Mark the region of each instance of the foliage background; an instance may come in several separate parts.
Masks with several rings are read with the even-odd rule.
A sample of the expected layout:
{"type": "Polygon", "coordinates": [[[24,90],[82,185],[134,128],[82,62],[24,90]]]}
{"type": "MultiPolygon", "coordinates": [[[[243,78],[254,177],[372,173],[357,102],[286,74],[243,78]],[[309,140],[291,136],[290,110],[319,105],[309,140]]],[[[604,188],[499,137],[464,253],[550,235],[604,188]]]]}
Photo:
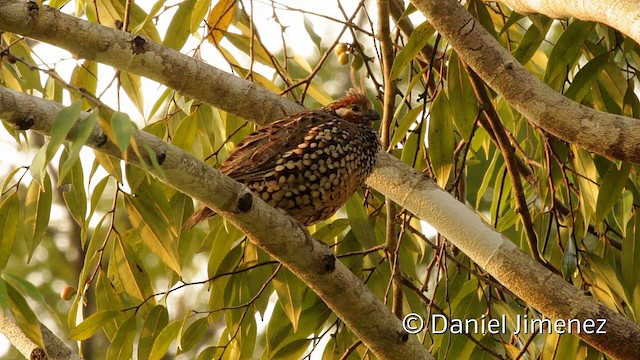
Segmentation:
{"type": "MultiPolygon", "coordinates": [[[[167,350],[184,358],[247,358],[318,357],[368,357],[366,349],[304,284],[243,238],[241,233],[218,217],[190,232],[181,231],[181,225],[194,207],[191,199],[149,177],[140,170],[84,149],[79,161],[73,161],[74,144],[70,144],[46,166],[41,160],[56,149],[39,136],[5,127],[17,149],[10,153],[31,154],[11,165],[2,161],[2,203],[0,207],[2,290],[22,314],[36,313],[38,319],[81,342],[85,357],[116,357],[136,350],[138,358],[161,357],[167,350]],[[60,301],[59,294],[67,284],[81,290],[71,301],[60,301]]],[[[374,37],[378,15],[375,4],[344,1],[318,8],[302,2],[190,1],[158,1],[150,7],[132,4],[128,29],[241,76],[313,108],[339,97],[352,83],[365,85],[380,111],[382,95],[379,45],[374,37]],[[350,44],[349,65],[340,65],[334,48],[338,42],[350,44]],[[344,25],[354,13],[353,24],[344,25]],[[217,31],[210,32],[203,19],[217,31]]],[[[528,206],[542,256],[570,282],[635,321],[640,299],[635,200],[639,197],[635,165],[612,161],[557,139],[532,126],[496,95],[492,102],[515,147],[528,206]]],[[[447,45],[421,17],[404,4],[402,15],[417,24],[412,36],[392,27],[391,37],[397,52],[391,76],[398,79],[397,105],[390,128],[391,153],[437,181],[526,251],[530,251],[502,154],[485,128],[479,128],[477,100],[463,65],[447,45]]],[[[50,48],[5,32],[1,39],[13,57],[3,54],[1,85],[68,104],[78,99],[78,109],[89,110],[94,104],[82,97],[89,93],[115,109],[125,110],[142,129],[161,137],[216,166],[255,125],[128,73],[63,55],[60,60],[47,59],[50,48]]],[[[637,117],[640,106],[637,96],[638,45],[607,26],[574,20],[558,21],[539,15],[521,16],[502,6],[469,0],[467,7],[527,69],[569,98],[610,113],[637,117]]],[[[507,315],[511,331],[517,314],[539,316],[419,221],[401,210],[398,255],[405,280],[403,312],[443,313],[453,318],[507,315]]],[[[332,245],[340,259],[381,298],[390,301],[391,271],[383,245],[387,239],[385,197],[364,188],[334,218],[310,228],[314,237],[332,245]]],[[[430,352],[440,358],[515,357],[522,353],[535,358],[598,358],[598,353],[571,335],[475,336],[420,334],[430,352]]],[[[125,18],[125,1],[48,2],[68,12],[112,27],[125,18]]]]}

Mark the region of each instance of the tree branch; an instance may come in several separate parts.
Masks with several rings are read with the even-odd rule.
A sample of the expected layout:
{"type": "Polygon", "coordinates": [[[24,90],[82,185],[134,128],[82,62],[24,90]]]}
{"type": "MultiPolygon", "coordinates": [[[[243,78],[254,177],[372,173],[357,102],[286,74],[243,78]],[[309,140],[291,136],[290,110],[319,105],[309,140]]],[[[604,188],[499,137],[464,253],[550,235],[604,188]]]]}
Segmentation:
{"type": "MultiPolygon", "coordinates": [[[[506,5],[516,12],[521,13],[540,13],[552,18],[562,19],[571,17],[586,21],[590,21],[602,23],[618,30],[633,39],[636,43],[640,43],[640,0],[574,0],[552,1],[512,0],[501,0],[500,2],[506,5]]],[[[493,1],[495,0],[481,0],[485,2],[493,1]]]]}
{"type": "Polygon", "coordinates": [[[11,343],[25,358],[32,359],[68,360],[75,360],[81,358],[69,348],[44,325],[40,322],[40,329],[42,333],[46,351],[41,347],[28,338],[16,323],[2,311],[0,309],[0,332],[8,338],[11,343]]]}

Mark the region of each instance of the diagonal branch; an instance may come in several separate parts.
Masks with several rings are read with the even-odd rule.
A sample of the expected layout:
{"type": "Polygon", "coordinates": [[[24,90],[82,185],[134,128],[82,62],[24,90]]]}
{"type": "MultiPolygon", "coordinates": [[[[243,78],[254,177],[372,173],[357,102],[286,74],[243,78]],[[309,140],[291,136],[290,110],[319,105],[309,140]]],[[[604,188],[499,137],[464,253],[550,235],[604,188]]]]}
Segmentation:
{"type": "MultiPolygon", "coordinates": [[[[552,1],[514,0],[501,0],[500,2],[506,5],[518,13],[540,13],[552,18],[556,18],[560,19],[572,17],[586,21],[590,21],[602,23],[616,29],[630,37],[637,43],[640,43],[640,0],[574,0],[552,1]]],[[[481,0],[487,2],[494,0],[481,0]]]]}

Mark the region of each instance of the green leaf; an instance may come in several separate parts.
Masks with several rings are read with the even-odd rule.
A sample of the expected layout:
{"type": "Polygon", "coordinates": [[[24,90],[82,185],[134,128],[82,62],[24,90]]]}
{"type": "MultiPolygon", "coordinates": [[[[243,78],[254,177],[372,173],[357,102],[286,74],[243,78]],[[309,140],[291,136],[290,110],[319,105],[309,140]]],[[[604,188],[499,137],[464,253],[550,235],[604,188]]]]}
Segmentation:
{"type": "Polygon", "coordinates": [[[564,95],[568,98],[575,100],[577,102],[582,102],[592,89],[593,85],[602,71],[610,60],[610,54],[608,51],[597,56],[591,60],[584,66],[581,68],[575,76],[571,84],[564,95]]]}
{"type": "Polygon", "coordinates": [[[356,237],[364,248],[369,248],[374,247],[377,243],[374,231],[364,207],[362,206],[363,200],[359,193],[357,191],[347,202],[345,205],[350,226],[356,237]]]}
{"type": "Polygon", "coordinates": [[[198,121],[196,113],[192,113],[184,118],[179,124],[172,139],[172,144],[190,153],[194,145],[196,136],[198,132],[198,121]]]}
{"type": "Polygon", "coordinates": [[[424,22],[414,30],[409,39],[405,47],[397,53],[396,57],[394,60],[390,73],[391,79],[395,79],[400,76],[409,62],[413,60],[416,56],[424,47],[428,42],[432,35],[434,34],[435,30],[431,24],[427,22],[424,22]]]}
{"type": "Polygon", "coordinates": [[[7,285],[4,280],[0,277],[0,311],[4,310],[9,308],[9,299],[8,294],[7,285]]]}
{"type": "Polygon", "coordinates": [[[172,269],[178,274],[182,273],[177,252],[177,241],[178,237],[175,227],[172,226],[172,217],[170,216],[169,203],[162,191],[155,182],[143,182],[136,190],[135,196],[126,195],[124,198],[126,211],[133,226],[139,233],[144,244],[164,263],[172,269]]]}
{"type": "Polygon", "coordinates": [[[315,26],[312,21],[306,13],[303,13],[303,22],[305,30],[308,35],[318,51],[319,54],[323,53],[322,52],[322,47],[321,43],[322,41],[322,37],[316,33],[315,28],[315,26]]]}
{"type": "Polygon", "coordinates": [[[63,182],[71,170],[72,167],[79,158],[80,151],[88,140],[97,121],[98,111],[93,111],[84,119],[79,121],[75,130],[75,134],[68,152],[69,154],[67,160],[61,165],[59,176],[59,181],[63,182]]]}
{"type": "Polygon", "coordinates": [[[422,106],[417,106],[407,112],[399,123],[397,128],[393,132],[392,141],[391,139],[390,145],[392,148],[401,141],[408,135],[409,128],[416,123],[418,117],[422,113],[423,109],[422,106]]]}
{"type": "Polygon", "coordinates": [[[278,303],[283,309],[286,315],[293,327],[293,333],[297,332],[298,326],[302,311],[302,304],[304,292],[307,286],[287,269],[282,269],[277,277],[273,281],[273,285],[279,299],[278,303]]]}
{"type": "Polygon", "coordinates": [[[111,118],[111,126],[114,133],[116,145],[118,146],[122,154],[125,154],[126,150],[130,143],[131,138],[136,127],[134,123],[129,118],[128,114],[121,112],[115,111],[111,118]]]}
{"type": "Polygon", "coordinates": [[[207,317],[203,317],[194,321],[184,332],[181,337],[180,353],[186,352],[194,348],[202,339],[206,333],[209,328],[209,323],[207,317]]]}
{"type": "Polygon", "coordinates": [[[106,359],[109,360],[130,359],[133,353],[133,349],[136,332],[136,317],[134,313],[133,315],[120,325],[113,340],[109,346],[107,353],[106,359]]]}
{"type": "Polygon", "coordinates": [[[636,213],[633,217],[634,221],[629,224],[622,244],[621,259],[621,271],[623,280],[626,288],[631,290],[637,286],[640,279],[640,241],[637,240],[640,238],[640,216],[636,213]]]}
{"type": "Polygon", "coordinates": [[[28,253],[27,262],[29,262],[33,253],[41,241],[48,227],[52,202],[52,190],[50,178],[45,173],[45,178],[43,179],[44,189],[36,182],[32,181],[28,188],[25,200],[23,224],[25,231],[25,237],[28,253]]]}
{"type": "Polygon", "coordinates": [[[34,312],[33,312],[24,298],[18,291],[9,284],[5,283],[8,297],[9,299],[9,308],[15,319],[17,324],[27,337],[43,348],[44,346],[44,342],[39,322],[34,312]]]}
{"type": "Polygon", "coordinates": [[[579,52],[588,35],[593,29],[594,23],[585,22],[577,20],[573,20],[557,41],[550,54],[546,70],[543,81],[555,90],[560,90],[565,80],[565,75],[568,68],[572,68],[574,64],[579,58],[579,52]]]}
{"type": "Polygon", "coordinates": [[[69,337],[73,340],[79,340],[77,341],[85,340],[91,337],[105,324],[113,319],[120,314],[120,311],[112,310],[105,311],[100,311],[90,316],[77,326],[71,330],[69,337]]]}
{"type": "MultiPolygon", "coordinates": [[[[523,65],[527,63],[539,49],[546,36],[553,21],[553,20],[545,16],[535,16],[530,15],[529,19],[538,19],[537,21],[539,26],[529,26],[526,32],[515,51],[513,52],[513,56],[523,65]]],[[[518,19],[522,17],[514,12],[513,11],[512,16],[515,14],[518,19]]]]}
{"type": "Polygon", "coordinates": [[[159,360],[163,358],[167,352],[170,346],[179,334],[182,324],[183,320],[176,320],[172,322],[162,330],[154,342],[149,358],[151,360],[159,360]]]}
{"type": "MultiPolygon", "coordinates": [[[[123,21],[125,10],[125,1],[99,0],[91,2],[97,5],[97,11],[99,15],[99,22],[95,13],[96,9],[95,5],[85,7],[87,17],[90,21],[97,22],[104,24],[114,24],[116,20],[123,21]]],[[[154,21],[147,21],[147,14],[135,1],[130,8],[130,23],[129,28],[133,34],[140,34],[157,43],[161,43],[160,37],[155,25],[154,21]]]]}
{"type": "MultiPolygon", "coordinates": [[[[102,325],[105,335],[111,340],[114,338],[117,331],[117,326],[126,315],[119,310],[124,308],[123,302],[113,282],[109,278],[106,271],[100,271],[96,283],[95,294],[97,312],[112,311],[118,312],[109,320],[105,321],[102,325]]],[[[75,328],[75,323],[70,324],[70,328],[75,328]]]]}
{"type": "Polygon", "coordinates": [[[632,167],[630,163],[622,163],[619,171],[615,164],[611,165],[604,178],[602,181],[598,194],[596,205],[595,219],[594,222],[599,225],[613,207],[620,195],[626,183],[632,167]]]}
{"type": "MultiPolygon", "coordinates": [[[[117,277],[123,290],[134,304],[140,304],[154,293],[148,274],[143,264],[132,247],[118,237],[114,244],[114,248],[109,269],[111,274],[117,273],[117,277]]],[[[152,306],[155,305],[155,298],[151,297],[139,310],[146,314],[146,311],[150,311],[152,306]]],[[[124,237],[128,240],[135,232],[130,232],[124,237]]]]}
{"type": "Polygon", "coordinates": [[[154,341],[160,333],[168,324],[168,311],[163,305],[157,305],[150,313],[145,321],[143,328],[140,334],[140,339],[138,345],[138,359],[148,359],[151,352],[154,341]]]}
{"type": "Polygon", "coordinates": [[[453,52],[449,62],[449,69],[447,78],[448,82],[448,91],[447,93],[449,101],[451,114],[453,121],[460,135],[463,139],[468,141],[471,137],[471,133],[474,126],[475,120],[478,115],[478,102],[474,92],[468,75],[465,69],[464,64],[459,58],[455,52],[453,52]]]}
{"type": "MultiPolygon", "coordinates": [[[[63,189],[63,197],[68,208],[74,219],[80,226],[84,228],[86,223],[85,215],[86,217],[87,203],[83,170],[81,162],[77,161],[71,166],[68,176],[58,185],[63,189]]],[[[64,164],[68,157],[67,151],[63,151],[60,158],[60,164],[64,164]]]]}
{"type": "Polygon", "coordinates": [[[444,92],[439,92],[431,106],[430,120],[428,130],[429,155],[437,180],[437,184],[441,187],[445,187],[448,181],[453,165],[453,153],[455,149],[453,130],[453,124],[450,111],[446,96],[444,92]]]}
{"type": "Polygon", "coordinates": [[[191,18],[196,2],[195,0],[185,0],[178,4],[178,9],[174,15],[167,29],[166,35],[163,42],[164,46],[177,50],[181,49],[185,43],[191,32],[191,18]]]}
{"type": "Polygon", "coordinates": [[[120,76],[121,85],[127,95],[136,107],[140,114],[144,115],[144,99],[142,85],[140,76],[130,73],[126,71],[121,71],[120,76]]]}
{"type": "Polygon", "coordinates": [[[20,206],[17,192],[14,192],[4,199],[0,205],[0,229],[3,229],[0,232],[0,270],[3,270],[6,266],[9,259],[12,253],[13,248],[19,223],[19,213],[20,206]]]}
{"type": "MultiPolygon", "coordinates": [[[[84,60],[83,62],[74,68],[71,78],[71,83],[77,87],[83,89],[90,94],[96,94],[98,74],[98,66],[96,62],[88,60],[84,60]]],[[[75,91],[70,91],[70,94],[73,101],[84,100],[82,94],[75,91]]],[[[84,101],[85,106],[89,105],[88,101],[84,101]]]]}
{"type": "Polygon", "coordinates": [[[60,146],[66,139],[69,132],[73,127],[80,116],[82,101],[80,100],[74,102],[71,106],[64,108],[58,112],[52,124],[51,132],[49,141],[45,147],[44,155],[41,150],[37,153],[32,164],[30,171],[33,177],[41,184],[44,180],[44,175],[45,169],[57,151],[60,146]]]}
{"type": "Polygon", "coordinates": [[[563,257],[562,264],[562,272],[566,280],[570,280],[575,272],[577,268],[578,259],[573,239],[568,239],[567,244],[563,257]]]}

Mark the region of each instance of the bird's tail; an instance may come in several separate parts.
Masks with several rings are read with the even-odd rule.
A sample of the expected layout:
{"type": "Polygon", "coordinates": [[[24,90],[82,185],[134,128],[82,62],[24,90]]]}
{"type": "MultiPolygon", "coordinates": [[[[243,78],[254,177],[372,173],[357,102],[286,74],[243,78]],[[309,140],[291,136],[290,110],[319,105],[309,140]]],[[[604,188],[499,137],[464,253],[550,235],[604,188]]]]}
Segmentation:
{"type": "Polygon", "coordinates": [[[183,229],[190,229],[202,221],[216,214],[216,212],[205,206],[201,206],[187,219],[183,225],[183,229]]]}

